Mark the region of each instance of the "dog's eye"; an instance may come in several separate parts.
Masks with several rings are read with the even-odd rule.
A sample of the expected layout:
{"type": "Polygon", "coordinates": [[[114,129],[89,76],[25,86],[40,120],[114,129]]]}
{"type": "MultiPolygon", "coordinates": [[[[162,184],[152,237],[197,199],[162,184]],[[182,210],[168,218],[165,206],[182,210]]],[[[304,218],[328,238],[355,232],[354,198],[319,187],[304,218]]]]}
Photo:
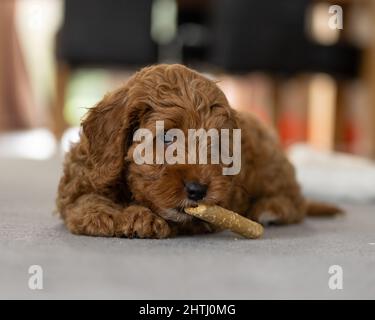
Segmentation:
{"type": "Polygon", "coordinates": [[[169,134],[165,133],[163,137],[164,143],[164,144],[168,145],[174,142],[174,136],[169,134]]]}

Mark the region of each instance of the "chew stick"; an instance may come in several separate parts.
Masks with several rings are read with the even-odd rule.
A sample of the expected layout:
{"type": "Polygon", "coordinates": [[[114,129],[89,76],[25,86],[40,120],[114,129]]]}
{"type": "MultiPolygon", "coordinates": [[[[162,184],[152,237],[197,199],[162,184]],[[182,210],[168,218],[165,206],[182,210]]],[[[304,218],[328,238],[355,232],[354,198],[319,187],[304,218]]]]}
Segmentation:
{"type": "Polygon", "coordinates": [[[198,206],[193,208],[185,208],[186,213],[194,216],[221,228],[228,229],[247,238],[253,239],[262,236],[264,229],[261,225],[234,212],[223,208],[218,206],[208,206],[202,204],[198,206]]]}

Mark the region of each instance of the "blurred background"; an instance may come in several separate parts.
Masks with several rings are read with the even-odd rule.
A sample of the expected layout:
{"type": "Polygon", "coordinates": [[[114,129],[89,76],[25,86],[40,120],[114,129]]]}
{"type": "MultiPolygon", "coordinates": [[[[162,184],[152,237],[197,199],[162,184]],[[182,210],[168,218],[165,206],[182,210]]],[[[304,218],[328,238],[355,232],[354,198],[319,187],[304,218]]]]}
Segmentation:
{"type": "Polygon", "coordinates": [[[50,158],[66,141],[76,139],[76,131],[68,130],[78,126],[84,113],[100,99],[104,93],[124,83],[131,74],[140,67],[156,63],[183,63],[200,71],[217,80],[234,108],[255,114],[268,125],[276,129],[285,148],[301,142],[323,151],[340,151],[368,158],[375,157],[375,4],[373,0],[339,0],[331,1],[295,0],[282,1],[236,0],[107,0],[1,0],[0,5],[0,156],[15,156],[38,159],[50,158]]]}
{"type": "Polygon", "coordinates": [[[0,266],[0,297],[52,298],[57,297],[146,298],[261,298],[374,298],[375,158],[375,0],[67,0],[0,0],[0,266]],[[143,66],[157,63],[183,63],[218,81],[233,108],[255,114],[268,126],[278,132],[283,146],[297,170],[297,176],[307,197],[336,203],[348,213],[335,219],[309,219],[301,225],[267,229],[264,239],[249,243],[228,234],[154,241],[75,237],[69,233],[58,218],[52,215],[58,182],[62,171],[62,155],[77,138],[80,119],[104,94],[125,82],[133,72],[143,66]],[[334,291],[327,289],[328,266],[337,264],[345,267],[345,290],[334,291]],[[41,265],[45,273],[45,290],[37,292],[27,289],[28,267],[35,264],[41,265]]]}

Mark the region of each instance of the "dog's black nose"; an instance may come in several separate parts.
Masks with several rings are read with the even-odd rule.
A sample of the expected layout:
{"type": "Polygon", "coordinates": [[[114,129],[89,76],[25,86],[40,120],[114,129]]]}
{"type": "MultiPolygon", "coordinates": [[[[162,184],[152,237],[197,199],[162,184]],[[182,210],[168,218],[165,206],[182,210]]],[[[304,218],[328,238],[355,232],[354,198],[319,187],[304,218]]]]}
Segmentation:
{"type": "Polygon", "coordinates": [[[188,198],[195,201],[203,199],[205,197],[207,190],[207,186],[201,184],[196,182],[187,182],[185,185],[186,190],[188,195],[188,198]]]}

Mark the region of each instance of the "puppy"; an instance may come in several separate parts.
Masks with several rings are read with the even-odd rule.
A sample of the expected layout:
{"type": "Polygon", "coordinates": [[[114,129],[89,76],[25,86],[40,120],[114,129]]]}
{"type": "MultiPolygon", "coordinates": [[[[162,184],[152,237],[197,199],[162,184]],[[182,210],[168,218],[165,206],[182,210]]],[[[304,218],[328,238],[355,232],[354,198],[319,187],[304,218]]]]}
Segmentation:
{"type": "MultiPolygon", "coordinates": [[[[262,223],[272,222],[279,224],[298,223],[308,214],[329,214],[338,211],[335,207],[316,204],[308,204],[302,195],[293,168],[280,147],[276,137],[251,115],[238,113],[230,107],[225,96],[215,83],[196,72],[181,65],[157,65],[141,69],[122,87],[106,96],[90,110],[82,123],[81,139],[66,156],[63,175],[58,186],[57,208],[68,229],[75,234],[114,237],[164,238],[180,234],[192,234],[216,231],[214,227],[184,213],[184,208],[202,203],[220,205],[262,223]],[[136,164],[133,154],[140,141],[133,141],[133,133],[141,127],[155,133],[155,122],[163,120],[166,129],[177,128],[185,133],[190,129],[241,129],[241,171],[235,175],[223,175],[224,163],[190,164],[136,164]]],[[[172,141],[164,141],[166,146],[172,141]]]]}

